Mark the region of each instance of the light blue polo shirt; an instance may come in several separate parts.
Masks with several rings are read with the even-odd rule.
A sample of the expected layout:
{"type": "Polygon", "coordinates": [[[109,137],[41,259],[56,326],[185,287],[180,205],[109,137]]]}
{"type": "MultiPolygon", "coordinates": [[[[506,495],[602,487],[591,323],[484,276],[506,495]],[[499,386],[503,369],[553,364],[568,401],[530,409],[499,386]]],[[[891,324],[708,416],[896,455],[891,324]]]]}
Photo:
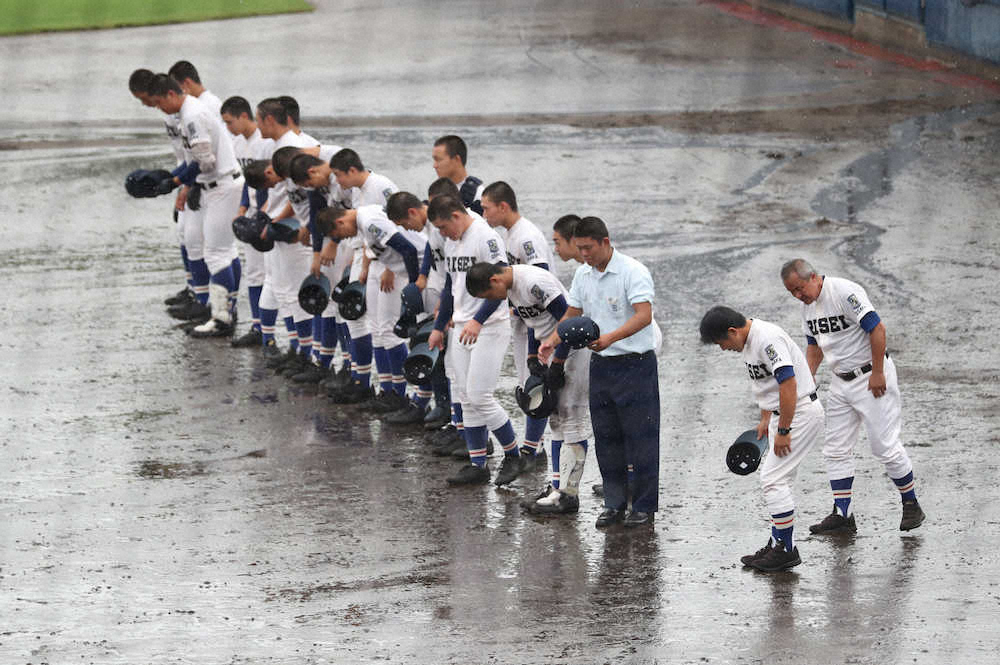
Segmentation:
{"type": "MultiPolygon", "coordinates": [[[[642,263],[614,248],[612,256],[603,273],[589,265],[584,264],[577,269],[569,291],[568,304],[572,307],[580,309],[598,325],[602,334],[618,329],[636,313],[631,305],[641,302],[648,302],[652,305],[654,298],[654,285],[649,271],[642,263]]],[[[658,329],[654,321],[628,338],[618,341],[599,353],[603,356],[611,356],[645,352],[657,349],[659,345],[657,338],[658,329]]]]}

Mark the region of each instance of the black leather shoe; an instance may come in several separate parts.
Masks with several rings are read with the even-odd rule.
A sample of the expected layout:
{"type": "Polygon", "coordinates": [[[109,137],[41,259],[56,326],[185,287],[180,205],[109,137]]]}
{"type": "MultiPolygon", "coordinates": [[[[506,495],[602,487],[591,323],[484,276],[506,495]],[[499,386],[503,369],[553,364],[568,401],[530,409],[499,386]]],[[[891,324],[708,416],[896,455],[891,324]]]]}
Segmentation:
{"type": "Polygon", "coordinates": [[[629,511],[623,522],[624,527],[634,527],[653,523],[654,514],[640,511],[629,511]]]}
{"type": "Polygon", "coordinates": [[[595,526],[598,528],[608,527],[622,521],[625,515],[624,511],[606,508],[600,514],[596,521],[595,526]]]}

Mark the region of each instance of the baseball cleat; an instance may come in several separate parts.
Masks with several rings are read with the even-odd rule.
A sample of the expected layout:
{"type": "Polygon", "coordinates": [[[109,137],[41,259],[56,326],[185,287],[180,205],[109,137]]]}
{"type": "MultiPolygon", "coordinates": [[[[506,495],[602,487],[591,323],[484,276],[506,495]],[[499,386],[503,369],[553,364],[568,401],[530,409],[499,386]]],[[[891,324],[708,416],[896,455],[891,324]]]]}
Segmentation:
{"type": "Polygon", "coordinates": [[[261,352],[264,358],[268,361],[282,357],[283,355],[273,339],[262,345],[261,352]]]}
{"type": "Polygon", "coordinates": [[[180,305],[195,299],[193,292],[189,288],[185,288],[164,300],[164,304],[169,307],[170,306],[180,305]]]}
{"type": "Polygon", "coordinates": [[[296,383],[318,384],[328,376],[328,370],[320,366],[311,363],[309,367],[291,377],[292,381],[296,383]]]}
{"type": "Polygon", "coordinates": [[[511,483],[525,470],[525,459],[519,455],[505,455],[499,471],[493,483],[498,487],[511,483]]]}
{"type": "Polygon", "coordinates": [[[424,418],[424,424],[425,428],[431,430],[440,428],[448,423],[450,416],[448,409],[436,406],[428,412],[424,418]]]}
{"type": "Polygon", "coordinates": [[[252,327],[248,332],[241,336],[234,338],[231,342],[231,346],[235,348],[248,348],[260,346],[262,345],[262,334],[260,330],[252,327]]]}
{"type": "Polygon", "coordinates": [[[265,366],[271,369],[275,369],[279,371],[282,366],[293,359],[297,356],[297,351],[293,349],[289,348],[286,352],[276,356],[271,354],[270,354],[265,366]]]}
{"type": "Polygon", "coordinates": [[[550,515],[573,514],[579,512],[579,500],[578,496],[568,494],[557,490],[546,496],[536,501],[528,507],[527,512],[533,515],[550,515]]]}
{"type": "Polygon", "coordinates": [[[766,545],[753,554],[741,556],[740,561],[744,567],[752,567],[752,563],[756,560],[759,559],[769,552],[772,548],[771,540],[769,537],[766,545]]]}
{"type": "Polygon", "coordinates": [[[207,304],[202,304],[196,300],[192,300],[181,304],[169,307],[167,311],[170,316],[176,319],[184,321],[195,321],[204,322],[209,320],[212,314],[211,309],[207,304]]]}
{"type": "Polygon", "coordinates": [[[352,383],[336,393],[330,396],[331,402],[338,404],[363,404],[375,398],[374,388],[362,386],[360,383],[352,383]]]}
{"type": "Polygon", "coordinates": [[[409,402],[405,395],[400,394],[390,389],[390,391],[384,391],[377,397],[372,406],[372,411],[378,415],[387,415],[395,412],[407,406],[409,402]]]}
{"type": "Polygon", "coordinates": [[[925,518],[925,515],[916,499],[911,501],[904,501],[902,505],[903,509],[901,522],[899,527],[901,531],[908,531],[919,527],[925,518]]]}
{"type": "Polygon", "coordinates": [[[759,571],[764,572],[777,572],[789,569],[800,564],[801,560],[797,547],[793,547],[792,551],[786,551],[784,544],[781,540],[777,540],[772,548],[768,551],[750,562],[750,566],[759,571]]]}
{"type": "Polygon", "coordinates": [[[215,319],[210,320],[194,328],[190,332],[190,336],[196,338],[207,338],[226,337],[231,336],[233,332],[233,328],[231,324],[215,319]]]}
{"type": "Polygon", "coordinates": [[[447,478],[448,485],[474,485],[485,484],[489,482],[490,476],[488,469],[470,463],[464,467],[454,476],[447,478]]]}
{"type": "Polygon", "coordinates": [[[387,415],[386,422],[393,425],[413,425],[422,423],[424,416],[424,409],[413,402],[408,402],[403,408],[387,415]]]}
{"type": "Polygon", "coordinates": [[[849,533],[855,533],[857,529],[854,515],[845,518],[834,508],[833,512],[825,517],[820,523],[810,525],[809,529],[811,533],[816,534],[849,533]]]}
{"type": "Polygon", "coordinates": [[[546,486],[539,492],[533,495],[527,497],[521,500],[520,505],[523,510],[530,512],[534,504],[557,491],[551,484],[546,484],[546,486]]]}

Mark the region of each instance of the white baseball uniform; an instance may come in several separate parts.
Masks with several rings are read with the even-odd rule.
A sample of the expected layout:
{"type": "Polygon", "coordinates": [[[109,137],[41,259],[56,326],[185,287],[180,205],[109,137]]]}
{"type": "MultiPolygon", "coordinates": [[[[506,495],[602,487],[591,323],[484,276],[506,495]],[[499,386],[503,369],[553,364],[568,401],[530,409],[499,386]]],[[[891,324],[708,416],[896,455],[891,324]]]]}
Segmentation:
{"type": "MultiPolygon", "coordinates": [[[[513,283],[508,292],[508,299],[516,317],[535,332],[536,339],[543,340],[556,330],[558,322],[546,308],[559,296],[566,298],[569,293],[555,275],[545,269],[526,265],[512,265],[513,283]]],[[[556,411],[548,418],[553,439],[574,443],[593,438],[589,409],[589,367],[591,351],[585,348],[571,351],[565,362],[566,385],[559,393],[556,411]]]]}
{"type": "Polygon", "coordinates": [[[896,369],[892,360],[887,356],[884,361],[886,393],[877,399],[868,388],[868,376],[871,369],[872,355],[869,332],[863,326],[863,321],[872,329],[878,324],[879,318],[864,289],[852,281],[834,277],[824,277],[820,294],[812,304],[802,304],[803,328],[809,344],[818,344],[833,372],[826,408],[826,440],[823,449],[830,481],[853,477],[855,472],[854,449],[862,423],[866,430],[873,455],[883,463],[891,479],[902,478],[912,471],[912,464],[900,440],[901,418],[901,402],[896,369]]]}
{"type": "MultiPolygon", "coordinates": [[[[302,282],[309,273],[312,259],[312,249],[297,242],[276,242],[272,251],[266,253],[265,264],[267,272],[260,300],[260,307],[264,309],[279,309],[284,316],[291,315],[296,323],[313,317],[300,307],[298,300],[298,292],[302,282]]],[[[268,190],[268,212],[273,216],[279,215],[289,201],[286,182],[282,181],[268,190]]],[[[275,141],[271,155],[279,149],[287,146],[308,147],[317,143],[308,144],[302,135],[289,130],[275,141]]]]}
{"type": "Polygon", "coordinates": [[[752,392],[761,410],[778,411],[780,385],[775,375],[779,369],[790,367],[794,372],[798,399],[791,425],[791,450],[784,458],[773,454],[773,442],[777,434],[778,416],[771,417],[768,434],[772,449],[760,466],[760,476],[766,502],[771,516],[794,510],[794,501],[791,487],[801,463],[823,435],[824,415],[822,405],[816,397],[816,386],[802,351],[780,327],[761,319],[753,319],[742,354],[750,378],[752,392]]]}
{"type": "MultiPolygon", "coordinates": [[[[234,152],[241,169],[245,169],[250,163],[256,160],[267,159],[273,152],[273,140],[263,138],[258,128],[249,137],[239,134],[233,136],[234,152]]],[[[265,253],[258,251],[248,243],[237,243],[242,249],[245,258],[242,265],[242,280],[249,286],[262,286],[265,278],[265,253]]],[[[249,205],[245,215],[252,217],[257,211],[256,190],[248,188],[249,205]]]]}
{"type": "Polygon", "coordinates": [[[485,426],[492,431],[501,427],[510,419],[494,395],[499,378],[501,364],[510,340],[509,309],[501,304],[484,323],[476,342],[466,345],[459,340],[463,326],[473,319],[485,300],[469,295],[465,285],[467,271],[477,262],[499,263],[506,260],[506,249],[503,242],[484,220],[473,218],[472,223],[458,240],[446,239],[444,251],[444,267],[450,280],[454,306],[453,315],[454,327],[450,330],[445,363],[448,376],[452,383],[452,401],[462,403],[465,427],[485,426]]]}
{"type": "Polygon", "coordinates": [[[238,211],[244,181],[233,147],[232,136],[225,126],[217,110],[213,111],[193,96],[186,95],[179,112],[181,133],[185,148],[187,161],[196,161],[201,169],[195,181],[202,186],[201,205],[205,264],[213,275],[227,268],[238,256],[231,224],[238,211]]]}

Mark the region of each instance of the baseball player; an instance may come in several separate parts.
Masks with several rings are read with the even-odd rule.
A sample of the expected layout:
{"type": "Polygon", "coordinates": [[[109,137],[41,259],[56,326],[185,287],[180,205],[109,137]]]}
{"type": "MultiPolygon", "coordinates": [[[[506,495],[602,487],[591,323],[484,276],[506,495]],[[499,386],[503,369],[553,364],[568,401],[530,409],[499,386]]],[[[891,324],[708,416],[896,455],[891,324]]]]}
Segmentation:
{"type": "MultiPolygon", "coordinates": [[[[248,101],[241,96],[234,96],[227,99],[222,105],[220,113],[226,127],[232,135],[235,155],[242,171],[253,161],[266,159],[273,151],[273,140],[263,138],[254,120],[254,113],[248,101]]],[[[244,254],[243,269],[243,280],[247,283],[248,298],[251,312],[252,324],[248,332],[231,341],[233,347],[259,347],[262,342],[259,302],[265,276],[265,254],[257,250],[247,243],[240,243],[244,254]]],[[[250,216],[254,215],[258,210],[257,193],[245,183],[238,214],[250,216]]]]}
{"type": "Polygon", "coordinates": [[[236,159],[230,134],[225,128],[218,112],[213,112],[192,95],[184,93],[174,79],[164,75],[156,78],[151,88],[151,96],[161,111],[168,114],[179,113],[181,133],[189,167],[185,175],[174,178],[179,182],[189,181],[195,170],[194,182],[202,193],[201,200],[205,264],[210,272],[209,297],[212,319],[192,330],[192,337],[230,336],[233,330],[240,276],[240,265],[231,226],[232,219],[236,216],[243,188],[243,177],[236,159]]]}
{"type": "MultiPolygon", "coordinates": [[[[315,215],[324,208],[335,203],[345,207],[350,207],[351,196],[336,183],[328,162],[331,156],[340,150],[340,146],[322,145],[303,149],[289,164],[290,177],[297,188],[307,192],[313,217],[309,225],[311,236],[313,256],[310,272],[314,275],[326,275],[332,285],[338,283],[345,269],[351,265],[351,257],[348,252],[337,253],[338,243],[331,238],[320,233],[315,223],[315,215]]],[[[331,300],[321,316],[318,333],[320,344],[319,366],[311,366],[307,371],[293,377],[293,381],[324,383],[331,378],[329,372],[339,340],[344,364],[340,373],[350,373],[349,333],[345,322],[340,322],[337,317],[338,305],[331,300]]],[[[347,381],[337,380],[331,385],[345,385],[347,381]]]]}
{"type": "Polygon", "coordinates": [[[578,263],[583,263],[578,250],[572,242],[573,233],[581,218],[574,214],[568,214],[559,218],[554,224],[552,237],[555,254],[564,262],[574,261],[578,263]]]}
{"type": "Polygon", "coordinates": [[[458,188],[460,198],[466,206],[480,215],[484,214],[481,202],[484,187],[482,180],[467,173],[466,166],[468,150],[464,140],[455,135],[447,135],[439,138],[434,142],[432,150],[433,167],[439,178],[446,178],[458,188]]]}
{"type": "MultiPolygon", "coordinates": [[[[403,364],[408,354],[407,344],[393,333],[393,328],[400,316],[401,292],[406,284],[415,282],[419,273],[419,257],[423,254],[425,239],[421,234],[408,231],[389,220],[380,204],[362,206],[356,209],[346,209],[339,205],[330,206],[317,221],[317,229],[325,235],[330,234],[341,243],[354,236],[361,238],[365,251],[375,254],[368,271],[374,278],[369,277],[366,299],[373,339],[386,350],[393,380],[388,386],[382,382],[382,392],[377,399],[376,411],[387,414],[406,408],[405,381],[403,377],[403,364]],[[397,373],[403,380],[395,381],[397,373]]],[[[416,398],[422,414],[429,400],[429,394],[416,398]]]]}
{"type": "Polygon", "coordinates": [[[886,329],[863,287],[846,279],[819,275],[806,260],[799,258],[782,265],[781,276],[787,290],[802,303],[803,329],[807,340],[806,359],[812,375],[826,357],[833,371],[827,405],[826,438],[823,450],[834,501],[833,511],[819,523],[810,526],[810,531],[816,534],[857,531],[852,506],[852,488],[855,470],[854,451],[860,427],[865,426],[873,455],[882,463],[900,494],[902,502],[900,530],[908,531],[919,527],[925,516],[917,500],[911,461],[899,438],[901,426],[901,401],[895,366],[886,349],[886,329]]]}
{"type": "MultiPolygon", "coordinates": [[[[348,326],[352,341],[352,355],[357,367],[356,376],[350,385],[332,397],[335,402],[364,403],[375,397],[370,385],[370,369],[373,356],[377,367],[379,385],[389,400],[395,400],[387,394],[395,391],[394,383],[405,389],[405,382],[400,361],[398,378],[394,373],[393,365],[385,345],[396,346],[400,339],[391,332],[396,320],[388,323],[388,329],[372,327],[372,312],[367,312],[361,319],[349,322],[348,326]]],[[[388,177],[367,170],[355,150],[344,148],[334,155],[329,162],[333,177],[343,190],[350,191],[352,198],[351,207],[356,209],[366,205],[378,205],[384,208],[389,196],[399,189],[388,177]]],[[[379,278],[385,267],[377,265],[376,270],[369,270],[374,257],[364,249],[363,242],[360,236],[348,241],[348,246],[353,247],[354,255],[351,271],[351,281],[357,280],[366,285],[366,298],[368,302],[376,302],[379,289],[379,278]]],[[[343,249],[338,244],[338,252],[343,249]]]]}
{"type": "MultiPolygon", "coordinates": [[[[549,366],[533,372],[543,376],[547,385],[558,392],[557,409],[549,419],[553,440],[553,451],[570,451],[570,457],[563,455],[561,462],[568,470],[565,484],[560,488],[561,468],[552,468],[552,490],[534,500],[521,504],[530,512],[536,514],[555,514],[576,513],[579,508],[579,484],[583,473],[589,439],[592,435],[589,410],[589,367],[591,353],[589,349],[571,350],[562,344],[557,350],[549,366]]],[[[479,298],[508,300],[513,313],[533,332],[530,338],[547,338],[556,330],[556,326],[566,313],[568,292],[558,279],[546,269],[530,265],[503,266],[489,263],[478,263],[469,270],[466,279],[466,287],[471,295],[479,298]]],[[[482,202],[488,215],[490,197],[488,188],[482,202]]]]}
{"type": "MultiPolygon", "coordinates": [[[[548,271],[551,262],[551,254],[545,237],[537,226],[519,213],[515,192],[505,181],[497,181],[485,188],[482,195],[483,214],[488,224],[500,233],[507,249],[507,256],[509,265],[533,265],[548,271]]],[[[534,334],[535,329],[522,317],[516,316],[511,318],[514,361],[519,384],[523,385],[529,374],[544,373],[544,367],[537,357],[539,341],[534,334]]],[[[526,416],[525,432],[521,453],[533,458],[540,449],[546,425],[547,419],[526,416]]]]}
{"type": "Polygon", "coordinates": [[[799,466],[823,435],[824,410],[817,397],[814,379],[802,351],[780,327],[759,319],[747,319],[737,311],[725,306],[715,306],[705,314],[699,324],[702,343],[718,345],[722,350],[741,352],[750,379],[752,391],[760,409],[757,438],[769,437],[772,452],[760,465],[760,477],[772,524],[771,535],[766,545],[755,553],[741,557],[742,564],[764,572],[776,572],[800,565],[801,559],[793,538],[795,505],[791,487],[799,466]]]}
{"type": "MultiPolygon", "coordinates": [[[[300,330],[311,347],[312,333],[312,317],[300,307],[298,300],[298,291],[303,279],[308,275],[312,257],[310,249],[298,243],[276,243],[274,249],[267,253],[265,263],[266,273],[260,301],[262,335],[265,355],[269,357],[268,365],[281,370],[284,364],[299,363],[300,330]],[[283,358],[277,350],[274,334],[279,309],[286,315],[285,325],[289,332],[289,350],[283,358]]],[[[317,144],[292,131],[289,125],[289,116],[284,104],[278,98],[268,98],[257,104],[255,119],[263,137],[274,140],[274,152],[289,146],[299,148],[317,144]]],[[[277,175],[271,165],[265,171],[268,188],[266,210],[271,217],[291,216],[285,180],[277,175]]]]}
{"type": "MultiPolygon", "coordinates": [[[[185,315],[192,306],[198,309],[197,317],[204,319],[208,312],[195,297],[196,291],[203,294],[207,303],[209,276],[206,269],[198,272],[197,283],[185,243],[183,219],[184,201],[181,196],[187,189],[182,187],[174,201],[173,213],[183,265],[184,265],[187,287],[165,299],[164,304],[178,312],[183,310],[185,315]]],[[[155,79],[155,73],[147,69],[137,69],[130,75],[129,86],[130,93],[145,106],[152,108],[157,107],[149,95],[149,87],[155,79]]],[[[165,129],[176,159],[176,169],[174,175],[185,167],[183,143],[181,138],[178,115],[172,114],[164,117],[165,129]]],[[[198,268],[205,268],[202,263],[198,268]]],[[[182,318],[197,318],[186,316],[182,318]]]]}
{"type": "Polygon", "coordinates": [[[494,483],[498,486],[512,482],[523,471],[525,466],[510,419],[493,394],[499,378],[500,367],[510,339],[509,312],[501,300],[485,300],[471,296],[465,286],[467,271],[477,262],[505,263],[506,251],[503,242],[487,224],[470,216],[461,200],[448,196],[439,196],[428,205],[428,219],[446,239],[444,251],[445,282],[435,326],[427,344],[432,348],[443,348],[444,332],[450,320],[454,322],[445,353],[454,399],[461,404],[464,433],[471,463],[447,481],[453,485],[486,483],[490,477],[486,464],[488,433],[493,432],[504,451],[504,459],[494,483]]]}
{"type": "Polygon", "coordinates": [[[187,61],[182,60],[175,63],[167,72],[170,77],[176,80],[185,94],[191,95],[207,106],[214,113],[220,113],[222,104],[220,98],[211,92],[202,84],[198,73],[193,64],[187,61]]]}

